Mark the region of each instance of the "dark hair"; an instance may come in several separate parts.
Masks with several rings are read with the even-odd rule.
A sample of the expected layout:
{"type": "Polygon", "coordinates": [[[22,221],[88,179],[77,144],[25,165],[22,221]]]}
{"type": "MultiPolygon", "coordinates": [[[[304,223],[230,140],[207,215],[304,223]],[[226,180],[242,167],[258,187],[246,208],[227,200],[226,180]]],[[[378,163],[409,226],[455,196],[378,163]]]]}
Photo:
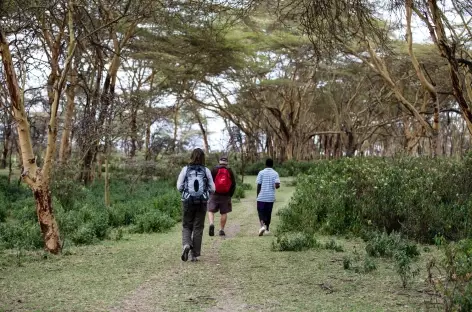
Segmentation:
{"type": "Polygon", "coordinates": [[[266,167],[271,168],[273,167],[273,160],[271,158],[267,158],[265,163],[266,167]]]}
{"type": "Polygon", "coordinates": [[[197,148],[193,150],[191,155],[189,164],[192,165],[205,165],[205,155],[203,150],[199,148],[197,148]]]}

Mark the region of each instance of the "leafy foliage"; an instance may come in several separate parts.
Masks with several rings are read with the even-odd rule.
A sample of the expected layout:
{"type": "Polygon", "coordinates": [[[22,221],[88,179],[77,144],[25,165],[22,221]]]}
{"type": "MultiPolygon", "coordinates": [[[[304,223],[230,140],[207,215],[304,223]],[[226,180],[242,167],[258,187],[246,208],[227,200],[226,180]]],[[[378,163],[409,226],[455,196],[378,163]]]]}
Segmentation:
{"type": "Polygon", "coordinates": [[[318,243],[313,235],[309,235],[305,233],[301,232],[291,232],[289,233],[285,233],[278,235],[272,243],[272,249],[276,251],[301,251],[309,249],[320,245],[318,243]]]}
{"type": "MultiPolygon", "coordinates": [[[[119,228],[121,234],[113,234],[114,238],[122,236],[121,228],[125,226],[131,226],[131,230],[138,233],[151,232],[162,232],[168,230],[176,223],[181,220],[180,195],[172,184],[162,181],[145,181],[137,180],[132,185],[126,180],[112,180],[111,187],[112,207],[106,207],[103,202],[103,185],[98,183],[87,188],[67,179],[54,181],[54,186],[58,195],[53,202],[62,237],[66,245],[70,243],[78,245],[89,244],[109,238],[113,228],[119,228]]],[[[39,248],[43,245],[38,223],[33,199],[28,190],[24,191],[22,186],[3,184],[0,193],[10,192],[8,197],[11,201],[6,207],[6,217],[0,220],[0,247],[30,249],[39,248]]],[[[4,178],[0,176],[0,182],[4,178]]]]}
{"type": "Polygon", "coordinates": [[[470,226],[472,220],[472,185],[468,177],[472,164],[470,156],[463,160],[411,158],[388,159],[374,158],[360,158],[318,162],[307,174],[299,177],[297,183],[297,190],[288,207],[279,212],[282,222],[280,229],[284,231],[303,231],[309,233],[320,231],[330,234],[342,234],[350,232],[359,235],[372,230],[398,231],[410,238],[430,243],[437,233],[441,233],[450,239],[458,239],[472,236],[472,230],[470,226]]]}
{"type": "Polygon", "coordinates": [[[442,303],[445,311],[472,311],[472,239],[462,240],[456,243],[445,243],[440,246],[444,252],[444,256],[442,260],[438,261],[434,259],[429,263],[428,268],[429,281],[436,291],[443,299],[442,303]]]}

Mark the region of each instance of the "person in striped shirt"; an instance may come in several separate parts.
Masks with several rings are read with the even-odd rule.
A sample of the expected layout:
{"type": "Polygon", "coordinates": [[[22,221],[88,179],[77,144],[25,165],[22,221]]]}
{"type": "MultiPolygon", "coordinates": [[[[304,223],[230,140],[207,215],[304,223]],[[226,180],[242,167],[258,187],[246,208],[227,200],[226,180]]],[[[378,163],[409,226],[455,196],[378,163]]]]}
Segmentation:
{"type": "Polygon", "coordinates": [[[269,229],[273,207],[275,200],[275,190],[280,187],[280,180],[279,175],[273,168],[273,161],[270,157],[265,162],[266,168],[262,170],[258,173],[256,181],[257,185],[257,208],[261,227],[259,231],[259,236],[270,233],[269,229]]]}

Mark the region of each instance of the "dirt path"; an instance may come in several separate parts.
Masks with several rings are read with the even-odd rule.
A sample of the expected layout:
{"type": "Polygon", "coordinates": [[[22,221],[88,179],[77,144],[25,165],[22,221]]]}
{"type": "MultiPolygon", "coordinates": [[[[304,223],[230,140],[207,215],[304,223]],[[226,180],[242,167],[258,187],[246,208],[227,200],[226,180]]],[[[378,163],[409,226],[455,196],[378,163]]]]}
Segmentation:
{"type": "MultiPolygon", "coordinates": [[[[172,260],[170,265],[159,270],[136,289],[123,298],[122,301],[112,307],[110,311],[199,311],[215,312],[220,311],[250,311],[258,310],[245,303],[244,296],[244,290],[238,281],[238,276],[234,276],[229,268],[232,264],[233,258],[238,255],[231,255],[232,250],[231,245],[236,241],[243,239],[248,236],[257,237],[257,213],[255,207],[255,191],[249,191],[245,199],[233,203],[233,211],[229,216],[226,230],[226,237],[208,237],[208,223],[205,229],[201,260],[197,263],[181,262],[177,257],[172,260]]],[[[218,233],[219,215],[215,219],[216,233],[218,233]]],[[[268,240],[260,240],[260,244],[267,244],[268,240]]],[[[168,250],[169,254],[176,254],[176,250],[168,250]]],[[[178,242],[180,233],[175,234],[178,242]]],[[[242,269],[246,272],[249,268],[242,269]]],[[[177,246],[168,246],[174,248],[177,246]]]]}

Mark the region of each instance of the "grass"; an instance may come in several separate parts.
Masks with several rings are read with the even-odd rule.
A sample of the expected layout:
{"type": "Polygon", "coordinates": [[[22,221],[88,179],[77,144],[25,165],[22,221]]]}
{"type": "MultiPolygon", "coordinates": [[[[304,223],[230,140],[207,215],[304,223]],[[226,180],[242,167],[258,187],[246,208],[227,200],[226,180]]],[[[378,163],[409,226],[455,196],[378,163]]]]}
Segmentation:
{"type": "MultiPolygon", "coordinates": [[[[177,225],[171,232],[163,234],[126,234],[121,241],[105,241],[97,245],[66,249],[62,256],[45,256],[41,252],[24,255],[21,266],[16,265],[17,254],[13,252],[0,253],[0,311],[184,311],[304,311],[416,311],[424,309],[424,301],[430,299],[421,292],[426,289],[424,274],[415,278],[410,288],[403,289],[391,261],[377,259],[377,270],[366,275],[343,269],[343,256],[356,250],[363,252],[364,245],[362,241],[335,237],[336,241],[344,247],[344,252],[323,249],[311,250],[304,252],[273,252],[270,247],[274,236],[257,237],[258,224],[255,206],[255,190],[247,192],[246,198],[233,204],[233,212],[229,215],[227,229],[228,238],[209,237],[205,228],[203,254],[199,263],[184,263],[180,261],[181,225],[177,225]]],[[[293,191],[294,187],[286,187],[288,180],[284,179],[277,195],[276,210],[287,203],[293,191]]],[[[278,221],[274,211],[272,231],[276,230],[278,221]]],[[[318,237],[320,242],[329,242],[332,237],[318,237]]],[[[255,177],[246,177],[247,181],[254,181],[255,177]]],[[[423,254],[422,261],[427,261],[423,254]]]]}

